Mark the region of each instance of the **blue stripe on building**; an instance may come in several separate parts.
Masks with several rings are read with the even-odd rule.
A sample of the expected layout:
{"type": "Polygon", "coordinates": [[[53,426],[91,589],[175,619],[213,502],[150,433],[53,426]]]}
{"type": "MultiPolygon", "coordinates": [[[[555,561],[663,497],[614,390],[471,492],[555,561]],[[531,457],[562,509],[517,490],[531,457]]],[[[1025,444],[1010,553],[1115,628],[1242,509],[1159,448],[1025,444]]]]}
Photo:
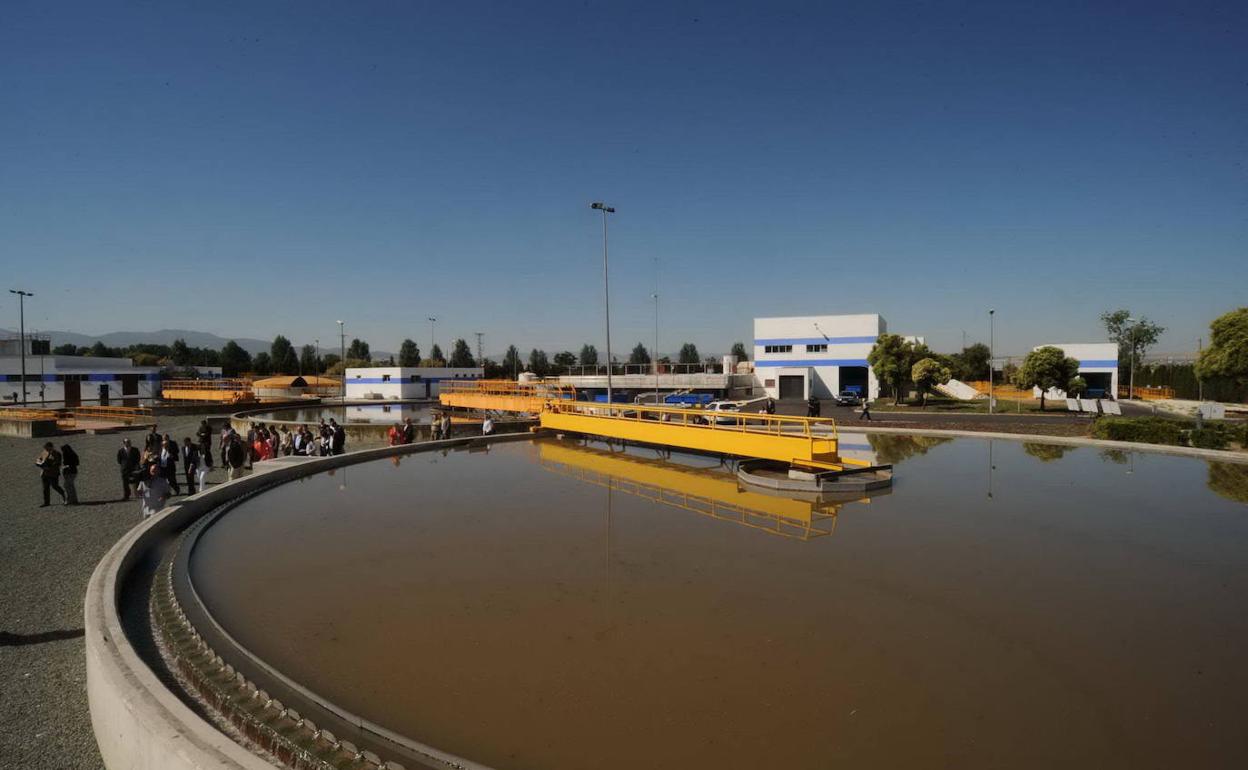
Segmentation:
{"type": "Polygon", "coordinates": [[[1115,368],[1119,365],[1117,360],[1081,360],[1078,365],[1082,368],[1115,368]]]}
{"type": "Polygon", "coordinates": [[[403,378],[384,380],[380,378],[358,378],[347,380],[348,384],[377,384],[400,385],[408,385],[426,383],[436,383],[444,381],[463,381],[467,380],[480,379],[480,377],[475,375],[471,377],[421,377],[416,380],[403,379],[403,378]]]}
{"type": "Polygon", "coordinates": [[[753,343],[757,346],[797,344],[808,345],[833,344],[856,344],[875,343],[877,336],[857,336],[855,337],[782,338],[768,339],[755,339],[753,343]]]}
{"type": "Polygon", "coordinates": [[[755,367],[802,367],[823,366],[868,367],[867,359],[808,359],[786,360],[772,360],[758,359],[755,363],[755,367]]]}

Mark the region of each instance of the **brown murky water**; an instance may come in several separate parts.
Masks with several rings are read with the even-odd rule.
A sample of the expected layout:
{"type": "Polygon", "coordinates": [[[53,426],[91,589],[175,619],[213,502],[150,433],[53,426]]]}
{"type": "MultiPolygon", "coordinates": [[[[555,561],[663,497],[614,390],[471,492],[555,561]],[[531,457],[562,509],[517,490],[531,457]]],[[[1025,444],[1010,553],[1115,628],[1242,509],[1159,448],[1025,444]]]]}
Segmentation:
{"type": "Polygon", "coordinates": [[[742,493],[712,459],[684,458],[679,466],[655,462],[651,451],[616,454],[551,442],[376,462],[286,485],[245,503],[208,531],[191,561],[194,579],[212,610],[241,642],[307,687],[387,727],[443,749],[498,768],[1049,768],[1248,767],[1248,468],[1152,455],[1113,455],[1001,441],[874,439],[882,457],[900,462],[893,493],[836,508],[742,493]]]}

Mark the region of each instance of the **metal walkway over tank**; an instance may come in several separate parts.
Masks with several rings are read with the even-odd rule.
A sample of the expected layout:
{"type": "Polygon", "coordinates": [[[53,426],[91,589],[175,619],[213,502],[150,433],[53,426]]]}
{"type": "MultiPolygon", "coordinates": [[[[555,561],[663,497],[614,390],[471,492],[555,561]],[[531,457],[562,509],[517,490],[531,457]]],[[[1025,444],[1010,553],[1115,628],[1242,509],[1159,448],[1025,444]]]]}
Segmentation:
{"type": "Polygon", "coordinates": [[[520,383],[508,380],[464,380],[460,381],[443,381],[439,391],[439,401],[443,406],[487,411],[504,411],[537,414],[541,412],[545,403],[550,400],[573,400],[577,392],[573,386],[542,382],[534,383],[520,383]]]}
{"type": "Polygon", "coordinates": [[[541,428],[710,453],[772,460],[815,471],[840,471],[865,465],[859,461],[840,458],[835,421],[831,419],[703,409],[576,401],[574,388],[552,383],[519,383],[508,381],[468,381],[447,384],[438,397],[443,406],[481,410],[539,413],[541,428]]]}

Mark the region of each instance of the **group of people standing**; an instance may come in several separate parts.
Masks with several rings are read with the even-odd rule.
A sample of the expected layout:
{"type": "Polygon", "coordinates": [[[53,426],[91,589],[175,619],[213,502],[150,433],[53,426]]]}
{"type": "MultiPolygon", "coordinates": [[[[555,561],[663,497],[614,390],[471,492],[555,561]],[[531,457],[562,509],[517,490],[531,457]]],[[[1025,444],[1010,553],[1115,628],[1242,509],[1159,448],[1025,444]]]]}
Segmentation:
{"type": "Polygon", "coordinates": [[[345,453],[346,437],[345,429],[332,418],[327,422],[322,420],[314,431],[306,425],[298,425],[293,432],[287,425],[269,427],[262,423],[252,423],[249,427],[245,441],[228,423],[222,430],[220,447],[224,464],[234,466],[228,456],[235,444],[239,445],[237,452],[242,455],[246,468],[251,468],[253,462],[272,459],[281,456],[322,456],[339,455],[345,453]]]}

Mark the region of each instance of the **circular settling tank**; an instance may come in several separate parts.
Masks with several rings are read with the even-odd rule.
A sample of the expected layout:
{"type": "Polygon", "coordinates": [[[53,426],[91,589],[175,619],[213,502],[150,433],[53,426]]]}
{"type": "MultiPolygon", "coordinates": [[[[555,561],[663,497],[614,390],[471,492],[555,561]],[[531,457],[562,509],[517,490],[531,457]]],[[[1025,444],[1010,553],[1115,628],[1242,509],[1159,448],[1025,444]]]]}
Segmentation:
{"type": "Polygon", "coordinates": [[[898,463],[892,493],[865,500],[794,500],[745,489],[714,459],[546,440],[369,462],[286,484],[244,502],[204,531],[190,558],[190,575],[203,601],[226,630],[252,652],[312,692],[401,735],[496,768],[785,768],[876,767],[1042,768],[1237,767],[1248,765],[1248,666],[1242,648],[1248,628],[1248,467],[1149,454],[1117,454],[1047,445],[872,435],[868,449],[879,461],[898,463]]]}
{"type": "Polygon", "coordinates": [[[247,413],[244,419],[254,422],[289,422],[315,425],[332,418],[345,425],[391,425],[409,418],[416,424],[429,424],[432,412],[430,403],[396,403],[392,404],[352,404],[332,406],[327,405],[273,409],[267,412],[247,413]]]}

